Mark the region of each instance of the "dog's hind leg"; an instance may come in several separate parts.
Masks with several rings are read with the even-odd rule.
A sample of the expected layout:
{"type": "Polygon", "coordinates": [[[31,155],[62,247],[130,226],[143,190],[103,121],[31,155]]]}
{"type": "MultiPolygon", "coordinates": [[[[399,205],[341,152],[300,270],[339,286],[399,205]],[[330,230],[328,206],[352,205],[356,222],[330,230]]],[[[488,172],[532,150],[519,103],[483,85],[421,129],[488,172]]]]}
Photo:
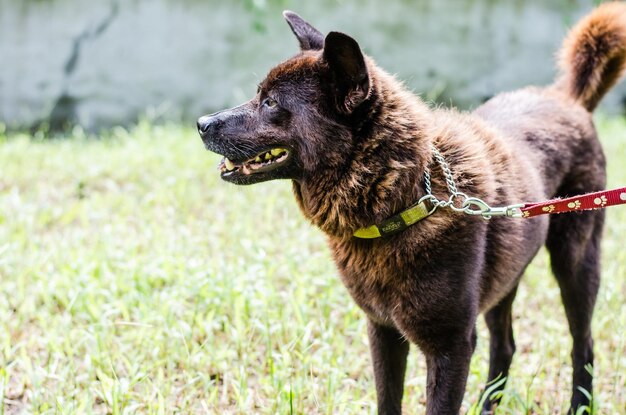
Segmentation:
{"type": "Polygon", "coordinates": [[[402,410],[401,403],[402,400],[407,357],[409,349],[409,342],[395,329],[390,327],[382,326],[368,319],[368,333],[374,369],[379,415],[396,414],[401,414],[402,410]]]}
{"type": "MultiPolygon", "coordinates": [[[[485,320],[490,333],[490,361],[487,388],[493,384],[498,382],[502,379],[507,377],[515,349],[512,324],[512,306],[517,290],[517,285],[515,288],[495,306],[485,314],[485,320]]],[[[499,396],[491,400],[488,397],[482,410],[482,414],[492,414],[495,406],[500,400],[499,396]]],[[[504,381],[497,387],[490,391],[490,395],[502,391],[506,385],[504,381]]]]}
{"type": "Polygon", "coordinates": [[[593,342],[591,330],[591,320],[600,281],[600,242],[604,218],[604,211],[598,211],[556,215],[551,218],[547,246],[550,252],[552,269],[560,286],[561,294],[573,341],[572,359],[573,363],[573,389],[570,413],[577,413],[578,408],[591,405],[587,395],[592,393],[592,375],[589,370],[593,364],[593,342]]]}

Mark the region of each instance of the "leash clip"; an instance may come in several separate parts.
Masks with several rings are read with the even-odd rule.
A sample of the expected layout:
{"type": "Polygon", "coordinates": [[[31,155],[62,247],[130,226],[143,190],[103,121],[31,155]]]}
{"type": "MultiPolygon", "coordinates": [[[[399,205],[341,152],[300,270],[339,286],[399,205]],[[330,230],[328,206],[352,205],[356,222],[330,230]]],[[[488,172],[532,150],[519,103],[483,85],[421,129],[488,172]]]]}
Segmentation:
{"type": "Polygon", "coordinates": [[[492,217],[504,216],[505,217],[521,218],[523,215],[521,209],[525,204],[517,204],[501,207],[492,207],[482,200],[474,197],[469,197],[464,202],[462,206],[463,212],[467,214],[477,216],[479,215],[488,220],[492,217]]]}

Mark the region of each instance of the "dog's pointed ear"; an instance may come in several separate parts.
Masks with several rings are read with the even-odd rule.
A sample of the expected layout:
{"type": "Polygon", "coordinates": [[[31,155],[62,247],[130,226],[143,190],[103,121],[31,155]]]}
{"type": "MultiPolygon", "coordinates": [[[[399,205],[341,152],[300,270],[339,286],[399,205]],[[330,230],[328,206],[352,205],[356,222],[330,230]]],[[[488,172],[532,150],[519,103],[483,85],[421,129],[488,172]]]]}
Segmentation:
{"type": "Polygon", "coordinates": [[[368,97],[370,90],[369,76],[365,59],[356,40],[347,35],[337,32],[331,32],[325,37],[323,56],[330,70],[337,94],[337,103],[341,110],[350,113],[357,107],[368,97]]]}
{"type": "Polygon", "coordinates": [[[301,50],[322,50],[324,43],[324,38],[323,34],[295,13],[287,10],[282,13],[285,19],[299,42],[301,50]]]}

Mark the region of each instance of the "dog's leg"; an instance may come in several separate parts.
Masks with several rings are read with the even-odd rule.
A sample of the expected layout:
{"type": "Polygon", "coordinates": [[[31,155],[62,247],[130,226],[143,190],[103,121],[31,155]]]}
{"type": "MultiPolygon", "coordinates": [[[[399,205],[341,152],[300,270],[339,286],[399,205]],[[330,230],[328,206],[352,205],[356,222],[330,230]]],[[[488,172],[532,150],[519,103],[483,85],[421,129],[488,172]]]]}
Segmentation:
{"type": "Polygon", "coordinates": [[[368,332],[374,370],[378,405],[378,411],[379,415],[395,414],[401,414],[402,410],[401,404],[403,393],[406,364],[409,347],[409,343],[396,329],[379,325],[368,319],[368,332]]]}
{"type": "MultiPolygon", "coordinates": [[[[493,382],[507,377],[515,349],[512,324],[512,306],[517,290],[517,286],[495,306],[485,314],[485,320],[490,332],[490,359],[488,380],[487,387],[493,382]]],[[[495,406],[501,400],[497,398],[493,400],[486,399],[482,413],[487,414],[493,413],[495,406]]],[[[490,393],[502,391],[505,386],[505,382],[490,393]]]]}
{"type": "MultiPolygon", "coordinates": [[[[476,345],[476,331],[475,326],[478,310],[477,290],[468,290],[461,286],[460,292],[449,290],[446,296],[440,296],[430,301],[426,297],[422,303],[419,295],[410,297],[419,300],[400,302],[401,306],[394,310],[394,323],[407,339],[418,346],[425,356],[427,367],[427,392],[426,415],[458,415],[461,407],[468,375],[471,357],[476,345]]],[[[436,274],[436,281],[439,287],[459,288],[458,283],[454,287],[454,279],[447,280],[445,272],[436,274]]],[[[476,276],[468,273],[462,282],[474,282],[476,276]]],[[[428,277],[423,277],[421,281],[429,281],[428,277]]],[[[419,292],[419,286],[415,289],[419,292]]]]}
{"type": "Polygon", "coordinates": [[[476,343],[476,333],[474,328],[468,336],[451,336],[432,345],[432,352],[425,352],[427,365],[427,415],[458,415],[461,406],[467,380],[470,362],[476,343]]]}
{"type": "Polygon", "coordinates": [[[604,210],[577,214],[557,215],[551,218],[550,227],[547,243],[551,256],[552,269],[558,281],[573,341],[572,359],[573,363],[573,390],[570,413],[576,413],[578,408],[591,404],[581,389],[592,394],[592,376],[587,367],[593,366],[593,342],[590,324],[600,281],[600,241],[604,219],[604,210]]]}

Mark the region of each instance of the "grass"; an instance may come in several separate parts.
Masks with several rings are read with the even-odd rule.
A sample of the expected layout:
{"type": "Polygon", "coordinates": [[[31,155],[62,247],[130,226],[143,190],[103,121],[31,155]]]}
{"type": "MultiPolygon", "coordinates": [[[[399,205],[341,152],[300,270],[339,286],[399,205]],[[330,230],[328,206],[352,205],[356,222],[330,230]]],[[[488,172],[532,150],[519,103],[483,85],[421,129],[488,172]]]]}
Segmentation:
{"type": "MultiPolygon", "coordinates": [[[[172,413],[245,414],[375,414],[375,397],[364,319],[338,279],[322,234],[304,221],[292,199],[289,182],[275,182],[240,188],[221,182],[216,171],[217,157],[206,153],[193,129],[172,125],[154,126],[144,122],[131,130],[115,129],[94,140],[77,130],[60,140],[42,140],[24,135],[0,133],[0,414],[30,413],[55,414],[168,414],[172,413]]],[[[518,347],[500,413],[563,414],[570,394],[570,339],[556,283],[548,271],[547,258],[543,252],[529,269],[516,299],[514,325],[518,347]]],[[[595,397],[599,413],[626,413],[626,251],[623,246],[626,233],[626,207],[609,208],[604,244],[603,281],[593,322],[596,344],[595,397]]],[[[626,120],[599,118],[599,127],[609,159],[610,186],[626,185],[626,120]]],[[[488,348],[485,326],[481,319],[478,349],[473,360],[463,407],[465,412],[479,400],[487,372],[488,348]]],[[[424,413],[425,364],[419,353],[411,352],[405,392],[406,413],[424,413]]]]}

